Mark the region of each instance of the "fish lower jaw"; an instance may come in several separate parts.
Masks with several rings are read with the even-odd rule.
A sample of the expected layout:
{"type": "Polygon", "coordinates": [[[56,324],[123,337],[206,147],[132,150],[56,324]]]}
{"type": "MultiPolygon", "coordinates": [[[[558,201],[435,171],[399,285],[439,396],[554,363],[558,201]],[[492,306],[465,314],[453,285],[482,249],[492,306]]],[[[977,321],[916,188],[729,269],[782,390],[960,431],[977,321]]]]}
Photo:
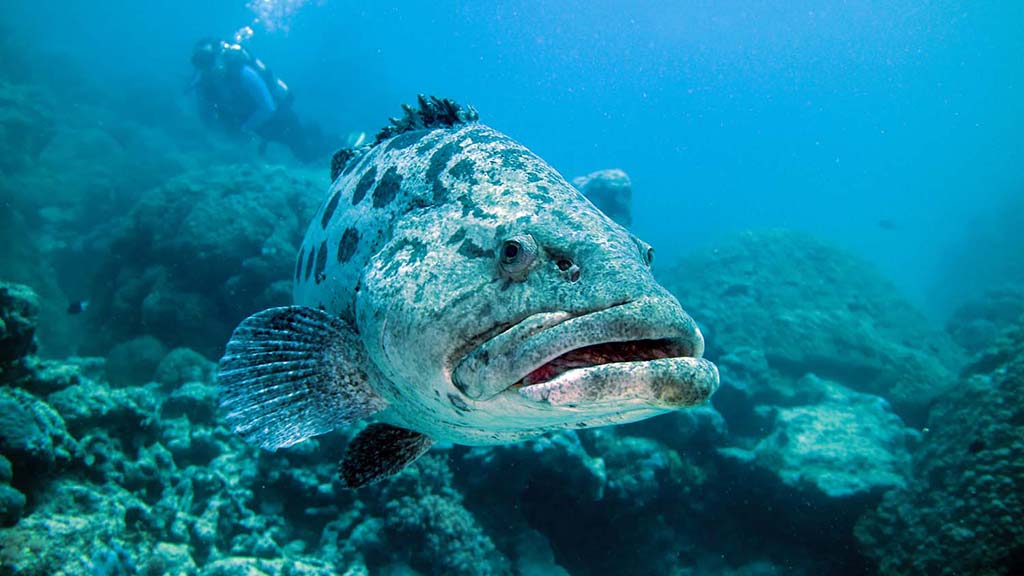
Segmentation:
{"type": "Polygon", "coordinates": [[[568,409],[583,408],[590,406],[644,406],[669,410],[704,404],[720,385],[718,371],[714,364],[702,358],[686,357],[671,357],[658,359],[614,362],[569,369],[544,382],[517,384],[508,390],[529,401],[568,409]]]}

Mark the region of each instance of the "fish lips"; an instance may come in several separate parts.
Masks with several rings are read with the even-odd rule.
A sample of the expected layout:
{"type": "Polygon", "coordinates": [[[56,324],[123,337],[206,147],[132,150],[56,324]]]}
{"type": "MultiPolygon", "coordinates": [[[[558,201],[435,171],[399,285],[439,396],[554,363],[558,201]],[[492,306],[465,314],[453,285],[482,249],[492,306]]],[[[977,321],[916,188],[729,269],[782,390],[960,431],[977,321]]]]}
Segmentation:
{"type": "Polygon", "coordinates": [[[508,391],[532,401],[567,407],[583,404],[621,403],[638,404],[671,409],[703,403],[718,388],[718,372],[713,364],[701,358],[704,347],[703,338],[696,324],[672,298],[646,297],[580,315],[563,312],[549,312],[532,315],[490,339],[465,356],[453,372],[453,383],[469,398],[482,401],[508,391]]]}

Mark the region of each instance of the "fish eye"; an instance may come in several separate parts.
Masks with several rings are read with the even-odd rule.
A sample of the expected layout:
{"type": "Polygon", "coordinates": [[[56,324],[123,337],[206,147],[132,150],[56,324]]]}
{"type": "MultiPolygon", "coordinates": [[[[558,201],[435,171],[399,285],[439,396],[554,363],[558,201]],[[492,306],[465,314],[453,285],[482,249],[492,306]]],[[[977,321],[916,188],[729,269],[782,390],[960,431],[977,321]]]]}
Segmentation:
{"type": "Polygon", "coordinates": [[[505,263],[512,263],[519,253],[521,249],[521,245],[516,241],[512,240],[506,242],[504,246],[503,259],[505,263]]]}
{"type": "Polygon", "coordinates": [[[505,276],[512,280],[520,281],[524,279],[530,266],[534,261],[538,251],[536,243],[532,236],[523,234],[505,240],[501,248],[500,257],[500,267],[505,276]]]}

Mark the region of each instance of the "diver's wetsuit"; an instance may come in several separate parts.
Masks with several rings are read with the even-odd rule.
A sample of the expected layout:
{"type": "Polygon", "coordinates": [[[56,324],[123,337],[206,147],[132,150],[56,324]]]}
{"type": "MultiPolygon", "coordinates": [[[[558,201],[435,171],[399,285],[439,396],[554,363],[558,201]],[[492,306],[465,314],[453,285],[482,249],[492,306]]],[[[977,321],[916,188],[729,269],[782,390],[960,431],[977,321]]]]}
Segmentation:
{"type": "Polygon", "coordinates": [[[276,100],[267,84],[267,80],[251,65],[244,63],[239,66],[231,66],[202,72],[196,84],[201,118],[208,124],[215,124],[230,132],[243,131],[257,134],[265,140],[278,142],[287,146],[298,159],[305,162],[317,159],[316,138],[318,131],[304,127],[292,109],[290,99],[276,100]]]}

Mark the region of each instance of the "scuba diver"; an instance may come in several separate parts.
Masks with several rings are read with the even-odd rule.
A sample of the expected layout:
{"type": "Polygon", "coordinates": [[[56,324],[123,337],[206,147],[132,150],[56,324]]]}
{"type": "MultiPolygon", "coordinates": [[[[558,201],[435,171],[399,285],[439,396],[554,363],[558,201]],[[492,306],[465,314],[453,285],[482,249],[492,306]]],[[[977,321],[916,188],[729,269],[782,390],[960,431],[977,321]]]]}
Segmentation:
{"type": "Polygon", "coordinates": [[[304,162],[319,160],[321,152],[326,153],[328,147],[318,127],[303,125],[292,108],[293,96],[287,85],[273,74],[260,60],[252,56],[240,45],[205,37],[195,44],[191,60],[197,74],[188,89],[195,90],[200,117],[207,126],[215,126],[231,134],[244,133],[253,134],[262,138],[261,153],[269,141],[278,142],[288,147],[296,158],[304,162]]]}

